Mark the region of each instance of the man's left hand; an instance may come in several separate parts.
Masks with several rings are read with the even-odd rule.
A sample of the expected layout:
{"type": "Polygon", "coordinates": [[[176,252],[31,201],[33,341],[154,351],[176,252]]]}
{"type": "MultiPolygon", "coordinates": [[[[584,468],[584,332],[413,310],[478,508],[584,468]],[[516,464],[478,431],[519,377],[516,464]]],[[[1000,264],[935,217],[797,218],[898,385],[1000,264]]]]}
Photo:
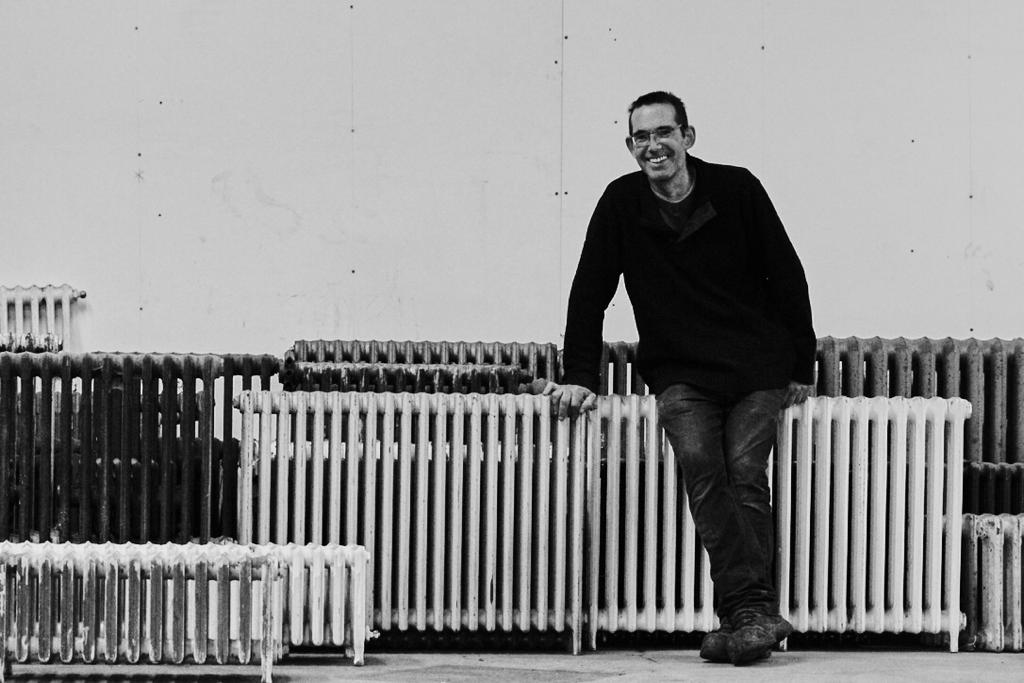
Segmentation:
{"type": "Polygon", "coordinates": [[[791,381],[786,389],[786,396],[782,407],[786,408],[793,405],[797,405],[803,402],[813,395],[814,391],[813,385],[803,384],[793,381],[791,381]]]}

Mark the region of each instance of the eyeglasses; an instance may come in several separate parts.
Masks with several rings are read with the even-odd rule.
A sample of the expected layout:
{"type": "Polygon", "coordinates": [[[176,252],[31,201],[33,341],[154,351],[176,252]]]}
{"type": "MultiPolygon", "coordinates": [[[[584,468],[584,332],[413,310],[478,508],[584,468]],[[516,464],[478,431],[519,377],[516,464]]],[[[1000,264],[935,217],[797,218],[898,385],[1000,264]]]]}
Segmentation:
{"type": "Polygon", "coordinates": [[[664,139],[671,137],[675,130],[684,127],[680,124],[673,126],[662,126],[650,131],[642,130],[638,130],[631,134],[628,139],[631,139],[634,145],[639,146],[644,146],[649,144],[653,138],[664,139]]]}

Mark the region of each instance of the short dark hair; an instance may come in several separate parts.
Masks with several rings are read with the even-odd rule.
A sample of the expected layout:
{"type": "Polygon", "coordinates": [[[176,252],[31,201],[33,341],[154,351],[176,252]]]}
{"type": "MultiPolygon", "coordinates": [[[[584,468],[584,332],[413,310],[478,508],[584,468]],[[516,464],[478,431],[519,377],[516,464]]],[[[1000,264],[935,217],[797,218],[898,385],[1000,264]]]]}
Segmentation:
{"type": "Polygon", "coordinates": [[[629,106],[627,119],[630,136],[632,133],[632,127],[631,116],[635,109],[644,106],[659,104],[670,104],[675,110],[676,123],[684,128],[688,127],[688,119],[684,103],[677,96],[670,92],[664,91],[654,91],[644,94],[638,98],[629,106]]]}

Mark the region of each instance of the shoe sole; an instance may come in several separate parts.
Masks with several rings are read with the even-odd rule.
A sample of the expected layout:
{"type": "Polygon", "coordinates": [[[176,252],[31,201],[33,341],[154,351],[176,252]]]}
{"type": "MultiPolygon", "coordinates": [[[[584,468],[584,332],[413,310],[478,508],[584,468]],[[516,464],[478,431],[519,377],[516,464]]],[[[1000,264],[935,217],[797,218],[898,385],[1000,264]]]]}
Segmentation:
{"type": "Polygon", "coordinates": [[[726,650],[711,650],[702,648],[699,654],[702,659],[715,663],[727,663],[731,661],[726,650]]]}
{"type": "MultiPolygon", "coordinates": [[[[708,651],[702,648],[700,652],[700,657],[708,662],[724,664],[731,663],[727,650],[717,651],[708,651]]],[[[747,661],[744,663],[752,663],[761,659],[768,658],[771,656],[771,649],[768,649],[753,659],[747,661]]]]}

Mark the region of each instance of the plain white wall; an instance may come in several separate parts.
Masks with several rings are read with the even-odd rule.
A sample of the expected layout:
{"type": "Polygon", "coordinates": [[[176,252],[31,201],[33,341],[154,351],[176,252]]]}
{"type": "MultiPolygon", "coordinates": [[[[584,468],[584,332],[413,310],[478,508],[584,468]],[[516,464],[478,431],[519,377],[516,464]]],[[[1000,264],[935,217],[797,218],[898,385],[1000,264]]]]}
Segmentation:
{"type": "MultiPolygon", "coordinates": [[[[635,168],[623,145],[626,106],[652,88],[673,90],[688,103],[701,158],[750,167],[770,192],[806,267],[818,335],[1016,337],[1024,331],[1024,233],[1018,229],[1024,153],[1024,4],[1013,0],[835,2],[744,0],[706,2],[578,0],[128,1],[0,0],[0,282],[6,285],[67,282],[86,291],[74,349],[282,353],[297,338],[426,339],[560,341],[568,291],[591,210],[608,181],[635,168]]],[[[606,322],[606,339],[635,339],[629,304],[620,290],[606,322]]]]}

